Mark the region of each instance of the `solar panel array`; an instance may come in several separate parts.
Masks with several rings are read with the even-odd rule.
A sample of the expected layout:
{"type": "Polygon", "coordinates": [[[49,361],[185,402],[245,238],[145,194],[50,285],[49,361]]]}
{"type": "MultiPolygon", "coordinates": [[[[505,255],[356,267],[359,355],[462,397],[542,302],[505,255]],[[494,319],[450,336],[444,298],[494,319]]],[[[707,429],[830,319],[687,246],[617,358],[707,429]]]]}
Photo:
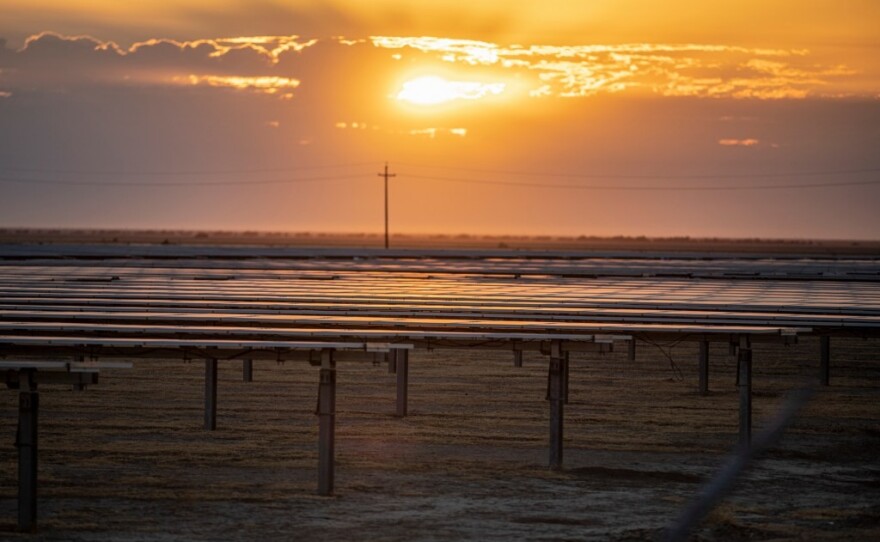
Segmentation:
{"type": "Polygon", "coordinates": [[[749,442],[751,427],[751,341],[788,341],[802,334],[820,334],[822,382],[828,384],[830,336],[880,336],[880,260],[873,258],[766,257],[707,254],[594,254],[457,251],[410,251],[271,249],[244,247],[28,246],[0,245],[0,356],[25,355],[0,362],[5,380],[20,389],[19,434],[32,445],[20,447],[19,494],[19,528],[32,528],[36,517],[37,383],[58,382],[84,386],[98,381],[73,371],[93,370],[88,357],[199,357],[205,359],[205,429],[217,427],[217,359],[242,359],[244,380],[251,381],[252,359],[304,359],[320,367],[317,415],[319,419],[318,492],[333,493],[336,359],[384,359],[397,368],[397,416],[407,415],[408,350],[414,347],[503,348],[515,351],[514,363],[521,363],[523,349],[549,354],[547,394],[550,404],[550,466],[562,467],[563,404],[568,400],[568,352],[601,350],[620,341],[628,341],[634,356],[633,338],[700,341],[700,390],[708,390],[708,341],[726,341],[737,345],[741,441],[749,442]],[[67,361],[50,361],[52,354],[67,361]]]}
{"type": "Polygon", "coordinates": [[[866,279],[878,266],[872,259],[841,264],[825,262],[823,271],[815,270],[813,261],[792,271],[797,259],[780,260],[770,276],[759,276],[775,265],[771,258],[712,259],[713,277],[689,278],[664,272],[692,259],[666,261],[653,258],[627,260],[629,268],[642,272],[620,276],[605,260],[593,258],[566,259],[563,274],[533,259],[471,254],[464,269],[459,254],[407,255],[407,259],[375,257],[367,261],[356,252],[347,259],[336,250],[332,258],[290,259],[244,258],[214,254],[206,266],[184,253],[159,258],[85,255],[75,251],[47,262],[44,254],[7,254],[0,267],[0,334],[93,334],[159,337],[261,338],[287,341],[305,339],[386,341],[576,340],[594,340],[596,335],[657,334],[703,335],[710,334],[790,335],[818,331],[825,333],[873,333],[880,328],[880,283],[866,279]],[[859,280],[839,279],[856,268],[859,280]],[[509,273],[525,269],[536,274],[509,273]],[[828,269],[836,266],[837,273],[829,276],[828,269]]]}

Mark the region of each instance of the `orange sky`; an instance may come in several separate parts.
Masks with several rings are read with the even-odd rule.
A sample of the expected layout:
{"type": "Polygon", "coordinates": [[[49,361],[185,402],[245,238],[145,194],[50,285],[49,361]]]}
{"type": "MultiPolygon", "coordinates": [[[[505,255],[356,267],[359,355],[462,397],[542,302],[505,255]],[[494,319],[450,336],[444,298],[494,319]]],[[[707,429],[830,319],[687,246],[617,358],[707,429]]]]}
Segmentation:
{"type": "Polygon", "coordinates": [[[872,0],[849,0],[840,4],[823,0],[720,0],[698,3],[687,0],[592,0],[588,2],[508,0],[483,0],[479,2],[424,0],[416,3],[397,0],[325,0],[317,3],[311,0],[152,0],[144,2],[45,0],[5,0],[2,10],[7,27],[23,34],[36,30],[99,33],[109,39],[122,40],[161,36],[181,38],[253,34],[288,34],[295,24],[321,35],[339,33],[376,33],[400,35],[429,35],[513,42],[553,42],[559,44],[582,44],[585,38],[601,43],[638,42],[720,42],[737,45],[837,47],[876,47],[880,6],[872,0]]]}
{"type": "Polygon", "coordinates": [[[6,0],[0,12],[0,138],[0,226],[130,227],[285,230],[380,231],[382,210],[377,172],[386,159],[398,175],[392,183],[392,229],[405,232],[879,238],[880,216],[880,54],[880,3],[872,1],[717,1],[480,2],[156,0],[150,2],[6,0]]]}

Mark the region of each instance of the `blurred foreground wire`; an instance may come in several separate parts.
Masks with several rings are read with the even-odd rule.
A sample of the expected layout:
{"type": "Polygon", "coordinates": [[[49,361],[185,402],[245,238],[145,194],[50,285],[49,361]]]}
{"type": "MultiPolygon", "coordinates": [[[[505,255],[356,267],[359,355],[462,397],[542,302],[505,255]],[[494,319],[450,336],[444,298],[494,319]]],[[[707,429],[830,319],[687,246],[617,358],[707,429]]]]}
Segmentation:
{"type": "Polygon", "coordinates": [[[738,447],[722,469],[707,483],[674,523],[660,539],[670,542],[685,541],[692,529],[730,492],[735,483],[757,456],[765,451],[779,440],[786,428],[809,401],[815,392],[815,388],[812,386],[799,389],[789,394],[778,413],[763,430],[753,437],[750,445],[738,447]]]}

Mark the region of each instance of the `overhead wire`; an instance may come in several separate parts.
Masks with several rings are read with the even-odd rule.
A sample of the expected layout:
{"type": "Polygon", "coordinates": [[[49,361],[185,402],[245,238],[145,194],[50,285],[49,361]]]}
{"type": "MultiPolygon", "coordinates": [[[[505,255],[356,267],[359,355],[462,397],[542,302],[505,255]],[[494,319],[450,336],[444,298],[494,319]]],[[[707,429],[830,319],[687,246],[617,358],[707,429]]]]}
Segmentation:
{"type": "Polygon", "coordinates": [[[364,174],[353,174],[344,176],[332,176],[268,179],[234,180],[206,180],[184,181],[160,181],[156,182],[144,181],[125,182],[111,181],[81,180],[42,179],[0,177],[2,183],[42,184],[82,186],[109,186],[122,188],[127,187],[183,187],[216,186],[275,184],[286,184],[302,182],[326,182],[368,178],[373,176],[364,174]]]}
{"type": "Polygon", "coordinates": [[[857,181],[825,182],[778,184],[750,185],[670,185],[662,186],[640,185],[633,186],[617,185],[586,185],[551,183],[519,182],[511,181],[429,176],[413,174],[405,174],[406,177],[444,182],[454,182],[474,184],[540,188],[586,190],[621,191],[734,191],[757,190],[771,190],[805,188],[816,188],[869,185],[880,184],[880,179],[857,181]]]}
{"type": "MultiPolygon", "coordinates": [[[[671,185],[583,184],[525,181],[432,175],[404,172],[400,178],[479,185],[550,189],[608,191],[641,191],[648,192],[671,191],[726,191],[779,190],[878,185],[880,178],[856,180],[795,182],[780,184],[677,184],[671,185]]],[[[270,179],[192,179],[172,181],[151,181],[31,178],[26,176],[4,177],[0,172],[0,183],[40,184],[127,187],[167,187],[287,184],[303,182],[328,182],[372,178],[374,173],[357,173],[308,177],[286,177],[270,179]]],[[[678,175],[574,174],[548,172],[544,173],[520,171],[486,170],[454,167],[417,165],[400,163],[406,167],[476,172],[488,174],[530,176],[594,180],[598,179],[645,180],[691,179],[695,180],[726,179],[761,179],[880,173],[880,168],[869,168],[842,170],[813,170],[809,171],[743,174],[678,175]]],[[[361,163],[348,163],[284,168],[209,170],[118,172],[103,170],[90,171],[82,170],[3,168],[7,171],[57,173],[104,176],[108,175],[129,176],[174,176],[252,174],[274,172],[338,168],[358,168],[375,164],[361,163]]]]}
{"type": "Polygon", "coordinates": [[[575,179],[619,179],[642,180],[694,179],[698,180],[711,179],[771,178],[782,178],[814,176],[845,175],[867,173],[880,173],[880,168],[865,168],[830,170],[809,170],[782,172],[772,172],[709,174],[632,174],[610,173],[573,174],[569,173],[483,169],[454,166],[415,164],[397,162],[397,166],[412,167],[422,169],[433,169],[505,175],[570,178],[575,179]]]}
{"type": "Polygon", "coordinates": [[[9,172],[24,173],[37,173],[60,174],[105,176],[109,175],[120,176],[178,176],[243,174],[260,173],[274,173],[323,169],[337,169],[372,166],[372,162],[330,164],[295,166],[272,168],[215,169],[134,171],[126,170],[93,170],[73,169],[27,168],[3,167],[2,169],[9,172]]]}

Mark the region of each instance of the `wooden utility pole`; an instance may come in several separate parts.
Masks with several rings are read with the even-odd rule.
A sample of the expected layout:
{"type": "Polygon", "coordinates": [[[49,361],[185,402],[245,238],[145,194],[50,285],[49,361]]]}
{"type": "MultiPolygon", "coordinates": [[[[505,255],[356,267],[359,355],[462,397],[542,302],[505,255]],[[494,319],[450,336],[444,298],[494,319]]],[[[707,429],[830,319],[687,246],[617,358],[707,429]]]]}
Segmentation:
{"type": "Polygon", "coordinates": [[[389,177],[395,177],[397,174],[390,174],[388,170],[388,164],[386,161],[384,169],[384,173],[380,173],[377,175],[384,178],[384,207],[385,229],[385,248],[389,249],[389,221],[388,198],[388,181],[389,177]]]}

